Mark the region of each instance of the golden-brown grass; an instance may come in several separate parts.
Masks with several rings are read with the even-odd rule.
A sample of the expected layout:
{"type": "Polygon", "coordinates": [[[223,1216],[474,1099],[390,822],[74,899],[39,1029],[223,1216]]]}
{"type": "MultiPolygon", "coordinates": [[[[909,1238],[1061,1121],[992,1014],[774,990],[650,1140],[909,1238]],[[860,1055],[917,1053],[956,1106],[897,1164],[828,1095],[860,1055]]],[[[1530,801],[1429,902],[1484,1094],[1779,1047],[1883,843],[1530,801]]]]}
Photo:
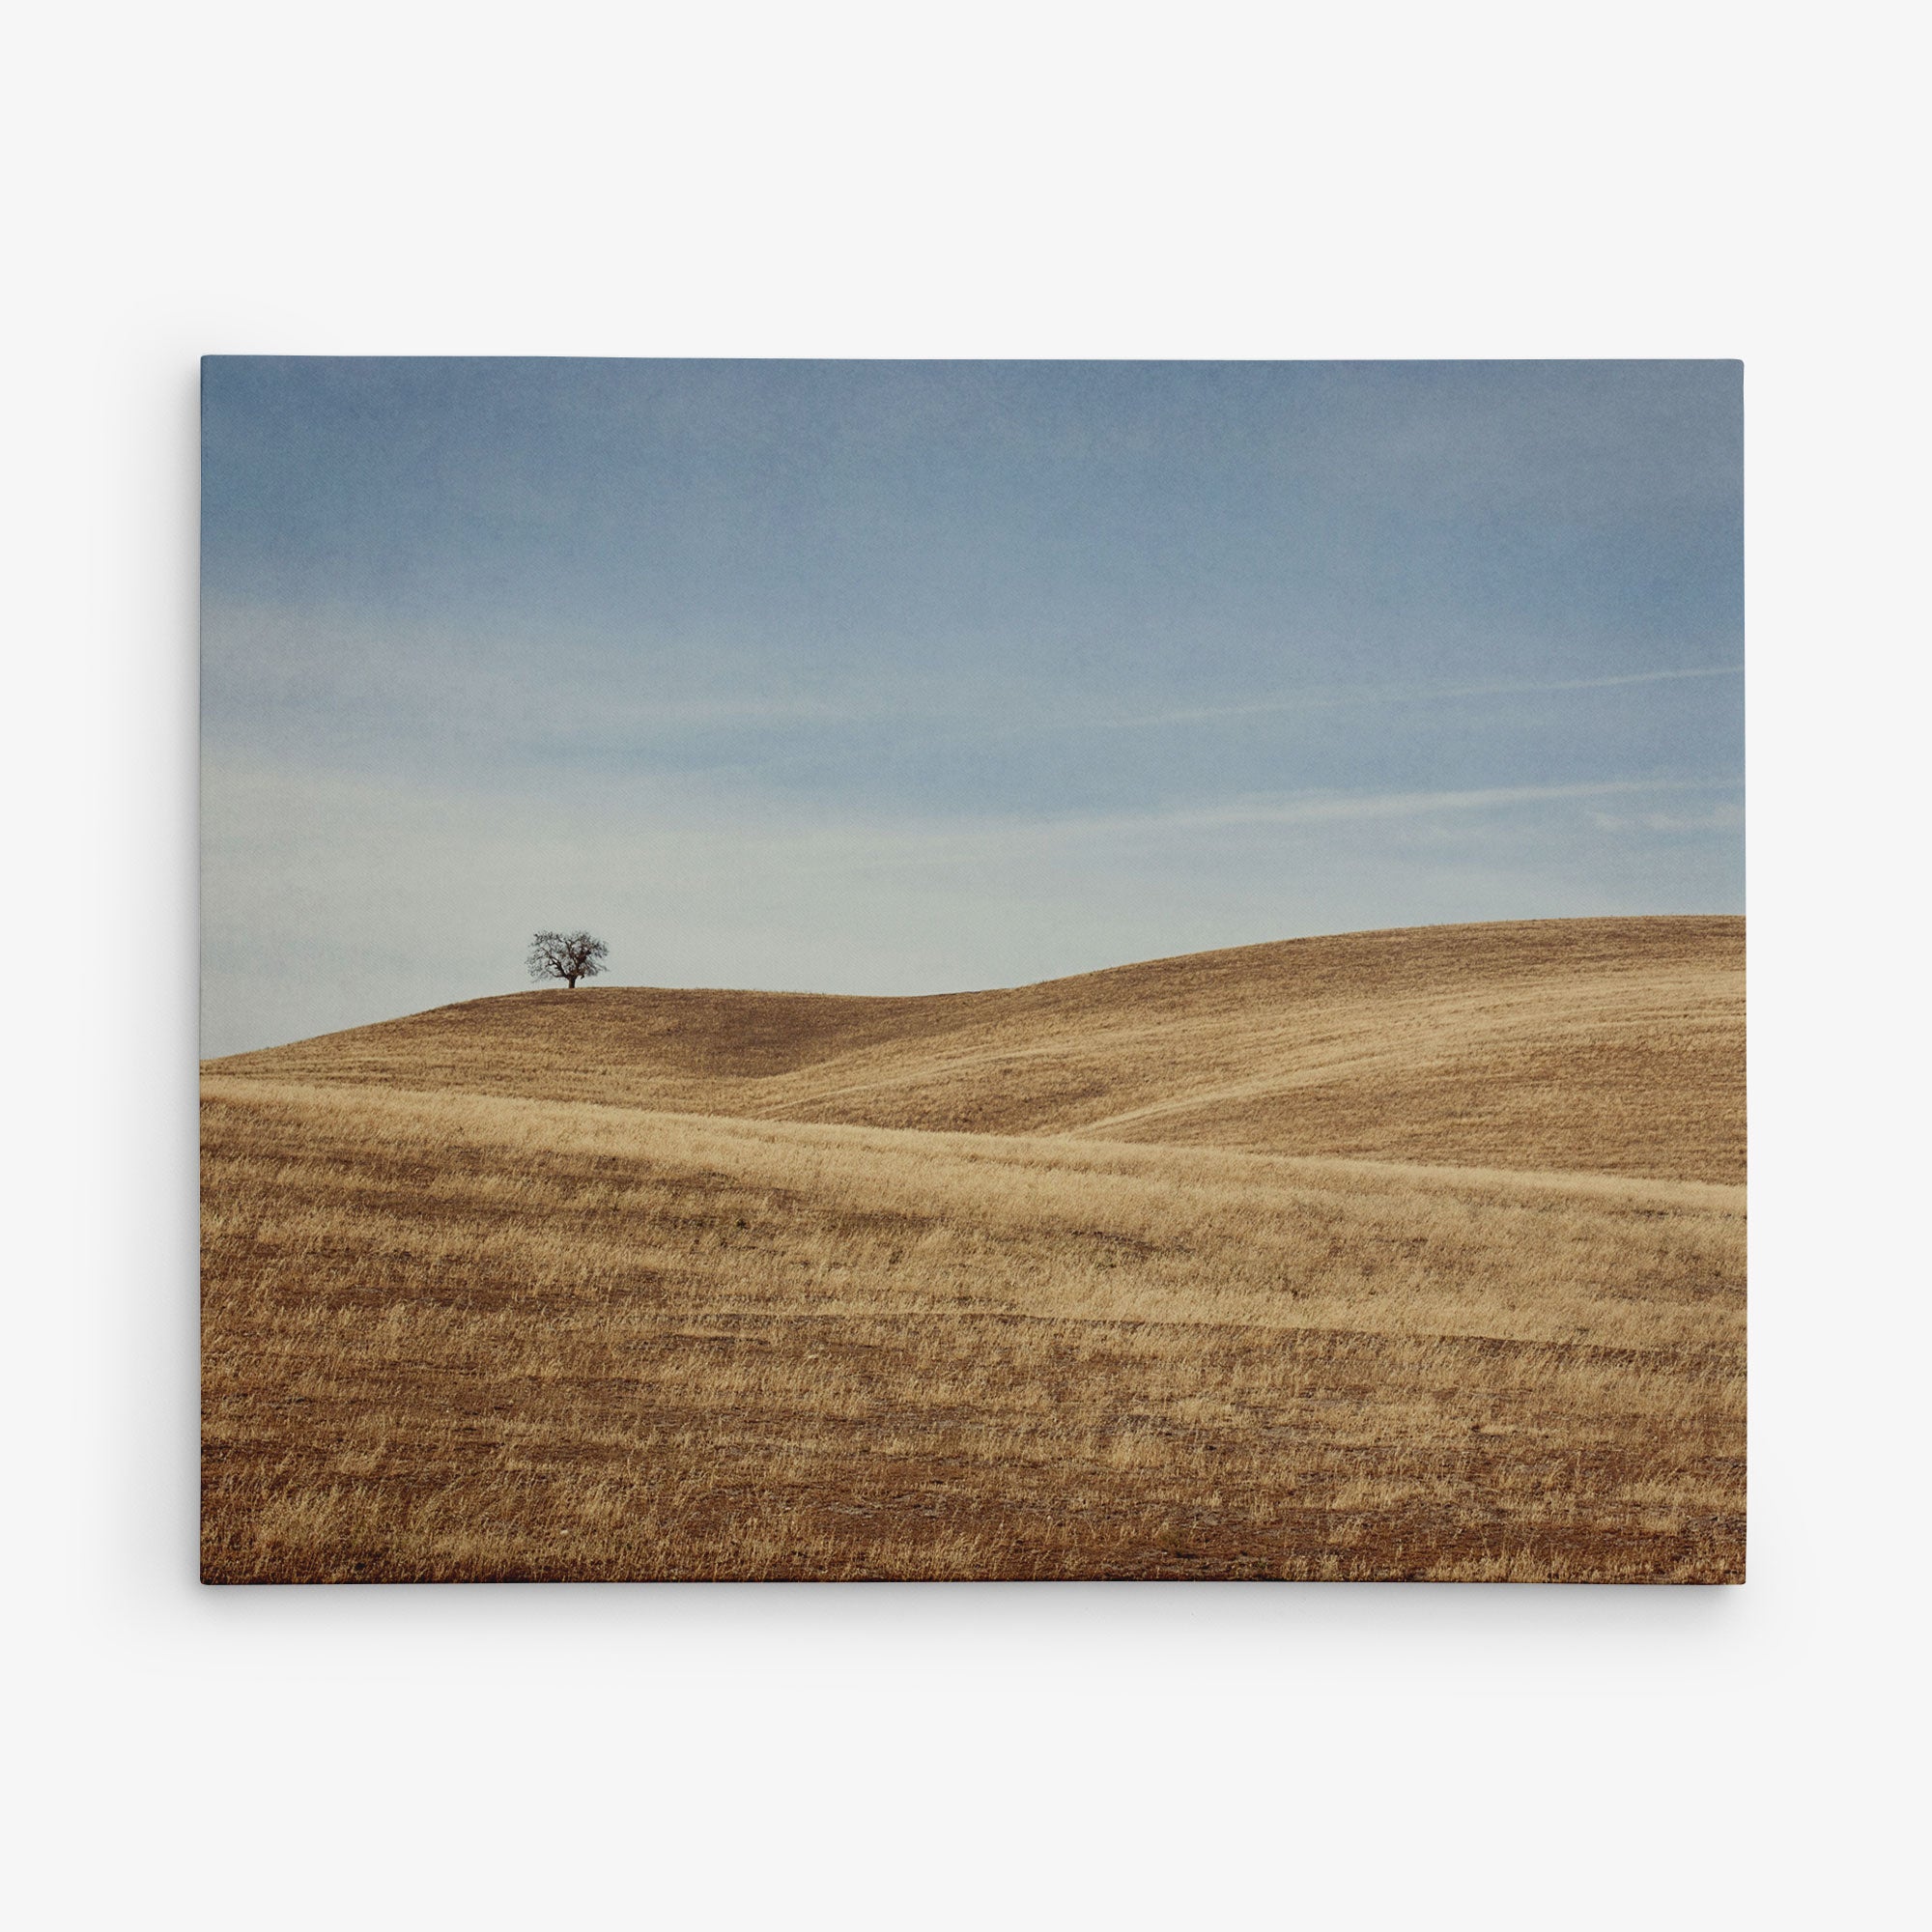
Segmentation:
{"type": "Polygon", "coordinates": [[[1007,1134],[1065,1133],[1160,1143],[1742,1182],[1744,1178],[1743,920],[1654,917],[1448,926],[1293,941],[1160,960],[1007,991],[896,999],[594,986],[507,995],[211,1064],[223,1071],[282,1080],[324,1080],[623,1104],[681,1112],[1007,1134]]]}
{"type": "MultiPolygon", "coordinates": [[[[1152,1118],[1199,1129],[1285,1104],[1279,1058],[1250,1057],[1262,1099],[1208,1103],[1206,1006],[1269,1024],[1278,999],[1238,998],[1222,954],[1143,970],[1174,996],[1167,1062],[1141,992],[1087,981],[1095,1020],[1064,988],[1034,989],[1037,1046],[1119,1065],[1118,1091],[1085,1100],[1077,1131],[969,1132],[792,1120],[753,1092],[844,1056],[895,1052],[897,1074],[867,1094],[998,1094],[999,1053],[903,1002],[848,1002],[841,1043],[774,1027],[767,1074],[711,1072],[703,1114],[666,1107],[667,1062],[707,1050],[652,1034],[655,995],[523,996],[211,1066],[206,1086],[205,1574],[217,1580],[541,1577],[1224,1577],[1730,1581],[1744,1570],[1743,1189],[1682,1172],[1742,1133],[1694,1085],[1710,1051],[1690,1048],[1647,1079],[1653,1143],[1676,1151],[1651,1177],[1524,1154],[1573,1146],[1577,1127],[1518,1136],[1507,1163],[1450,1162],[1484,1136],[1443,1132],[1440,1113],[1378,1130],[1393,1160],[1119,1139],[1163,1065],[1189,1105],[1152,1118]],[[465,1016],[480,1016],[484,1048],[464,1048],[465,1016]]],[[[1497,1080],[1648,1002],[1732,971],[1732,922],[1583,922],[1569,1005],[1553,990],[1563,935],[1526,926],[1520,973],[1466,937],[1479,969],[1429,988],[1382,974],[1394,1014],[1322,1049],[1398,1094],[1462,1007],[1497,1080]],[[1651,972],[1611,925],[1662,932],[1651,972]],[[1524,1014],[1548,1008],[1541,1049],[1524,1014]]],[[[1721,998],[1683,995],[1685,1032],[1737,1040],[1721,998]]],[[[1572,1062],[1565,1106],[1588,1121],[1598,1060],[1572,1062]]],[[[1633,1088],[1606,1133],[1625,1157],[1641,1147],[1633,1088]]],[[[1535,1109],[1520,1094],[1490,1109],[1490,1142],[1535,1109]]],[[[1672,1028],[1633,1026],[1633,1044],[1668,1057],[1672,1028]]]]}

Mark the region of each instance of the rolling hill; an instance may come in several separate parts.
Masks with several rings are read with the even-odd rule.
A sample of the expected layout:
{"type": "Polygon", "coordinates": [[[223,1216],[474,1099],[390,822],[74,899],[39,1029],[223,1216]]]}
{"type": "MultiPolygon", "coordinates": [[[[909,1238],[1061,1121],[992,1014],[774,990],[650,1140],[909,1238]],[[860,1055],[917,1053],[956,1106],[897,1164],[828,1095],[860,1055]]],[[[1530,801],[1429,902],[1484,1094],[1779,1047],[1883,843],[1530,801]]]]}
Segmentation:
{"type": "Polygon", "coordinates": [[[586,986],[481,1000],[204,1065],[204,1577],[212,1581],[708,1578],[1220,1577],[1721,1582],[1744,1576],[1743,921],[1662,918],[1437,927],[1285,942],[1150,962],[1015,989],[903,999],[586,986]]]}
{"type": "Polygon", "coordinates": [[[1744,1179],[1744,920],[1733,917],[1577,920],[1418,928],[1283,942],[1152,961],[1009,990],[899,998],[594,986],[488,998],[208,1065],[223,1075],[614,1103],[662,1111],[959,1132],[1046,1135],[1518,1169],[1572,1170],[1739,1183],[1744,1179]]]}

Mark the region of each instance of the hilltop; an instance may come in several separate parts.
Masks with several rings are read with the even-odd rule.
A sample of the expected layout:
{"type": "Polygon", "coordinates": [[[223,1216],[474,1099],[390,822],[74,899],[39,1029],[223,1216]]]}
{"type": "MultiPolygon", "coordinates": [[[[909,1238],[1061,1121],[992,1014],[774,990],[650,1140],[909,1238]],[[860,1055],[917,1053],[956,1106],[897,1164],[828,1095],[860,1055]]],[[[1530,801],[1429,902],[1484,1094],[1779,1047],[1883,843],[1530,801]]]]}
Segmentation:
{"type": "Polygon", "coordinates": [[[594,985],[492,997],[208,1064],[208,1072],[235,1078],[601,1103],[665,1112],[957,1133],[1046,1136],[1504,1169],[1584,1172],[1730,1183],[1744,1179],[1744,919],[1736,917],[1651,917],[1443,925],[1286,941],[1160,959],[1009,989],[907,998],[594,985]]]}

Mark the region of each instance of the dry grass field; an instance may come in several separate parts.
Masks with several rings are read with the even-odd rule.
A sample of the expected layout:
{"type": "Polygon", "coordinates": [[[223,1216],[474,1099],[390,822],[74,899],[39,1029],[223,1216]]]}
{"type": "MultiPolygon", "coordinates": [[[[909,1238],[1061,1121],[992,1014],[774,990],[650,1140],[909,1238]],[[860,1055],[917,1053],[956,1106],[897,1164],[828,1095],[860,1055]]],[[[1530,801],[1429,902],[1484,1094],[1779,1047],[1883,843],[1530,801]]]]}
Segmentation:
{"type": "Polygon", "coordinates": [[[475,1002],[205,1066],[205,1577],[217,1581],[575,1578],[1212,1577],[1729,1581],[1744,1576],[1743,921],[1654,918],[1412,929],[1197,954],[1002,992],[901,1000],[588,987],[475,1002]]]}

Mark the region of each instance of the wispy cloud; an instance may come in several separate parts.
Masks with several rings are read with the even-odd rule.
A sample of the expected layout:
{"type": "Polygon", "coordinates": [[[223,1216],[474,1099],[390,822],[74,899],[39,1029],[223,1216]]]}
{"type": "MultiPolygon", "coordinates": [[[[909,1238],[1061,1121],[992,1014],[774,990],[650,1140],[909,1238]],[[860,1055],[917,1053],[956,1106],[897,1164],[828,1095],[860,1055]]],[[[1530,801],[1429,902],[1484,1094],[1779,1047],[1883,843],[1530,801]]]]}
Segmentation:
{"type": "Polygon", "coordinates": [[[1450,685],[1323,687],[1219,706],[1178,708],[1128,717],[1044,721],[1103,729],[1133,729],[1238,721],[1250,717],[1384,703],[1405,703],[1503,696],[1557,694],[1653,684],[1685,679],[1707,679],[1742,675],[1745,667],[1741,664],[1675,668],[1600,677],[1554,680],[1520,680],[1450,685]]]}
{"type": "MultiPolygon", "coordinates": [[[[997,819],[965,826],[911,822],[879,835],[885,841],[923,841],[938,838],[969,841],[1141,839],[1255,827],[1336,824],[1356,821],[1451,816],[1577,801],[1732,790],[1735,781],[1716,779],[1628,779],[1554,784],[1379,792],[1323,791],[1278,797],[1252,797],[1127,813],[997,819]]],[[[1638,819],[1647,826],[1656,813],[1638,819]]]]}
{"type": "MultiPolygon", "coordinates": [[[[1377,791],[1327,789],[1283,794],[1249,794],[1113,812],[880,813],[828,801],[811,808],[785,794],[696,779],[636,781],[599,803],[599,820],[630,825],[632,836],[667,835],[696,847],[789,849],[884,862],[912,851],[924,855],[1109,841],[1134,843],[1253,828],[1345,825],[1352,822],[1463,818],[1576,802],[1599,829],[1678,829],[1734,823],[1741,810],[1732,800],[1675,811],[1662,802],[1686,795],[1737,793],[1737,779],[1647,777],[1540,784],[1377,791]]],[[[307,800],[309,809],[328,810],[353,801],[358,810],[428,814],[454,828],[514,814],[523,797],[515,787],[494,790],[483,781],[453,788],[432,781],[379,780],[212,758],[207,761],[211,817],[238,837],[274,801],[307,800]]]]}
{"type": "Polygon", "coordinates": [[[1742,829],[1745,822],[1744,809],[1740,802],[1726,801],[1703,808],[1680,811],[1656,810],[1623,813],[1593,810],[1589,815],[1591,823],[1603,831],[1620,832],[1634,829],[1657,833],[1700,833],[1742,829]]]}

